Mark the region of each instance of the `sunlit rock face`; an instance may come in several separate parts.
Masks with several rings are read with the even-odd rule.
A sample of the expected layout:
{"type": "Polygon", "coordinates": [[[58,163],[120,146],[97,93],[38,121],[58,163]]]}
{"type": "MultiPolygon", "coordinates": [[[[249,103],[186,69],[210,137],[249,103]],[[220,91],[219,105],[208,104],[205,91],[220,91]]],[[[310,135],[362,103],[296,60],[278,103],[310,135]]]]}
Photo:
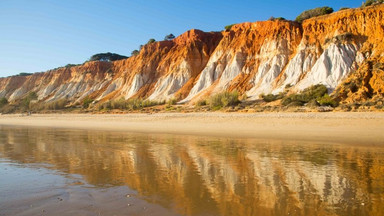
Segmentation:
{"type": "Polygon", "coordinates": [[[143,46],[139,54],[130,58],[113,62],[88,62],[78,66],[56,69],[43,73],[36,73],[30,76],[17,76],[0,79],[0,97],[5,97],[12,101],[22,98],[31,91],[36,92],[40,101],[50,102],[65,98],[73,103],[78,102],[87,96],[99,102],[115,99],[143,98],[160,101],[177,98],[186,103],[192,103],[197,100],[219,92],[237,90],[242,94],[244,93],[252,99],[258,98],[260,94],[277,93],[284,91],[287,85],[292,86],[290,91],[299,91],[314,84],[325,84],[330,92],[339,91],[342,99],[347,101],[360,100],[383,94],[384,84],[384,46],[381,40],[384,35],[384,5],[370,7],[344,10],[335,13],[306,20],[301,24],[290,21],[266,21],[251,23],[243,23],[235,25],[229,30],[221,32],[203,32],[199,30],[191,30],[170,41],[161,41],[143,46]],[[363,83],[351,92],[342,83],[363,83]]]}

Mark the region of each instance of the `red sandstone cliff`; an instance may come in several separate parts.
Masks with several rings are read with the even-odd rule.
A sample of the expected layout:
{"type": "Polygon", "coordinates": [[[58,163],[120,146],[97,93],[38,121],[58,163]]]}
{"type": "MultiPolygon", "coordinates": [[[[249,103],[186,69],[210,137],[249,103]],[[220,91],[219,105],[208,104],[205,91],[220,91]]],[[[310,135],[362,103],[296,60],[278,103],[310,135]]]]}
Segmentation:
{"type": "Polygon", "coordinates": [[[80,101],[87,96],[102,102],[110,99],[139,97],[154,100],[166,100],[177,97],[183,102],[190,102],[221,91],[237,89],[242,93],[246,93],[251,99],[258,98],[260,94],[277,93],[284,91],[287,85],[293,86],[290,91],[298,91],[312,85],[320,83],[324,84],[345,102],[363,101],[384,96],[384,45],[382,41],[384,34],[384,4],[371,7],[345,10],[331,14],[306,20],[301,24],[290,21],[268,21],[237,24],[229,31],[208,33],[197,30],[191,30],[170,41],[157,42],[144,46],[138,55],[127,59],[113,62],[88,62],[78,66],[53,70],[28,76],[17,76],[0,79],[0,96],[12,101],[22,98],[29,92],[33,91],[37,93],[39,101],[45,102],[66,99],[74,103],[80,101]]]}

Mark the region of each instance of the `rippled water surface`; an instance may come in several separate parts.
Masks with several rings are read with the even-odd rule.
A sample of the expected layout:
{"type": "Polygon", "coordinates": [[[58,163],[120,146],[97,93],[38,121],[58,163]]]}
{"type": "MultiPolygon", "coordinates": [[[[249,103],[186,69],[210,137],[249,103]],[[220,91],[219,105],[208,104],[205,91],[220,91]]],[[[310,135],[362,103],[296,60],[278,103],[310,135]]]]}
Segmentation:
{"type": "Polygon", "coordinates": [[[151,134],[136,134],[117,132],[35,128],[25,128],[0,126],[0,215],[267,215],[384,215],[384,146],[361,145],[289,141],[245,139],[151,134]]]}

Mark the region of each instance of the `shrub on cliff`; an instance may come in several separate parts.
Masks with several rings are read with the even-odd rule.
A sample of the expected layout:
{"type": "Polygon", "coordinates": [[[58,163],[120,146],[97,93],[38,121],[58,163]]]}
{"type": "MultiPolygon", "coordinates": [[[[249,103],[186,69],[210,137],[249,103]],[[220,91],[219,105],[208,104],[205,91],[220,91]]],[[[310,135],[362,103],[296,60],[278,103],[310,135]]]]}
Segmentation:
{"type": "Polygon", "coordinates": [[[68,68],[69,68],[81,65],[82,64],[68,64],[63,67],[68,68]]]}
{"type": "Polygon", "coordinates": [[[300,23],[307,19],[314,17],[320,16],[323,15],[332,13],[334,11],[333,8],[327,7],[321,7],[309,10],[302,12],[298,17],[297,15],[296,21],[300,23]]]}
{"type": "Polygon", "coordinates": [[[205,106],[207,105],[207,101],[205,100],[200,100],[196,102],[195,106],[199,107],[204,106],[205,106]]]}
{"type": "Polygon", "coordinates": [[[160,102],[158,101],[146,100],[138,98],[134,98],[136,99],[130,99],[126,101],[126,109],[134,110],[138,110],[146,107],[150,107],[166,103],[162,101],[160,102]]]}
{"type": "Polygon", "coordinates": [[[96,54],[90,57],[89,61],[114,61],[128,58],[129,57],[125,56],[114,53],[106,52],[108,53],[102,53],[96,54]]]}
{"type": "Polygon", "coordinates": [[[318,98],[324,96],[328,91],[326,86],[321,84],[317,84],[309,87],[303,90],[301,93],[302,96],[305,101],[305,102],[309,102],[312,99],[318,98]]]}
{"type": "Polygon", "coordinates": [[[0,108],[7,104],[8,104],[8,100],[4,97],[3,97],[1,98],[0,99],[0,108]]]}
{"type": "Polygon", "coordinates": [[[364,7],[373,5],[378,4],[384,3],[384,0],[368,0],[365,2],[363,2],[362,6],[364,7]]]}
{"type": "Polygon", "coordinates": [[[320,105],[323,106],[328,106],[337,107],[338,105],[337,101],[336,101],[333,99],[327,94],[326,94],[320,98],[317,99],[319,100],[317,100],[320,105]]]}
{"type": "Polygon", "coordinates": [[[131,52],[131,56],[135,56],[139,54],[139,51],[138,50],[134,50],[131,52]]]}
{"type": "Polygon", "coordinates": [[[36,100],[38,98],[36,92],[29,92],[26,97],[23,98],[22,101],[21,105],[26,109],[29,109],[30,107],[31,101],[36,100]]]}
{"type": "Polygon", "coordinates": [[[278,100],[283,98],[285,95],[284,93],[280,93],[276,95],[272,94],[266,94],[268,95],[261,94],[260,97],[266,102],[270,102],[278,100]]]}
{"type": "Polygon", "coordinates": [[[176,99],[178,98],[172,98],[166,102],[168,103],[166,104],[171,105],[176,105],[178,100],[176,99]]]}
{"type": "Polygon", "coordinates": [[[22,72],[17,75],[18,76],[29,76],[34,74],[32,73],[30,73],[22,72]]]}
{"type": "Polygon", "coordinates": [[[164,40],[172,40],[176,37],[171,33],[171,34],[165,36],[164,40]]]}
{"type": "Polygon", "coordinates": [[[152,38],[148,40],[147,44],[151,44],[155,42],[156,42],[156,40],[152,38]]]}
{"type": "Polygon", "coordinates": [[[214,95],[209,98],[208,103],[211,109],[216,110],[223,108],[223,107],[234,106],[240,103],[239,97],[239,93],[236,91],[232,91],[234,92],[224,92],[214,95]]]}
{"type": "Polygon", "coordinates": [[[296,94],[292,94],[287,96],[283,98],[281,104],[285,106],[290,106],[292,105],[301,106],[313,100],[316,100],[320,105],[325,106],[337,106],[337,102],[332,99],[327,93],[328,92],[327,87],[321,84],[317,84],[317,85],[312,86],[305,89],[301,92],[296,94]]]}
{"type": "Polygon", "coordinates": [[[50,102],[44,105],[44,109],[47,110],[57,110],[64,109],[68,102],[66,99],[58,99],[60,100],[55,100],[57,101],[50,102]]]}
{"type": "Polygon", "coordinates": [[[83,99],[82,106],[82,107],[86,109],[89,108],[90,104],[95,100],[91,99],[89,96],[87,96],[83,99]]]}
{"type": "Polygon", "coordinates": [[[230,24],[232,25],[228,25],[224,27],[226,29],[224,30],[230,31],[231,29],[235,24],[230,24]]]}
{"type": "Polygon", "coordinates": [[[284,21],[287,20],[283,17],[277,17],[277,18],[272,16],[267,20],[271,21],[275,21],[276,20],[280,21],[284,21]]]}
{"type": "Polygon", "coordinates": [[[146,100],[139,98],[130,99],[126,100],[124,98],[120,98],[115,100],[106,102],[98,106],[98,109],[101,110],[120,109],[118,110],[139,110],[143,108],[159,105],[166,103],[163,101],[156,101],[146,100]]]}

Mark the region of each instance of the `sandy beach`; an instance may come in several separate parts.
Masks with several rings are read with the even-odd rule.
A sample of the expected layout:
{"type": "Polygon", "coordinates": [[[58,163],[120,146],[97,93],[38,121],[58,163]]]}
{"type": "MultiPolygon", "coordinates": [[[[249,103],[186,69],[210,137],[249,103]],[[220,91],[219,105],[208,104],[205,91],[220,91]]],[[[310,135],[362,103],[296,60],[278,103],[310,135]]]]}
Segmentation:
{"type": "Polygon", "coordinates": [[[36,114],[29,116],[15,115],[0,115],[0,125],[27,126],[48,127],[82,129],[99,130],[108,130],[134,132],[155,133],[164,133],[194,135],[215,136],[246,138],[275,139],[286,139],[297,140],[320,141],[338,143],[358,144],[377,145],[384,144],[384,113],[363,113],[358,112],[354,113],[255,113],[251,114],[233,113],[169,113],[147,114],[36,114]]]}

